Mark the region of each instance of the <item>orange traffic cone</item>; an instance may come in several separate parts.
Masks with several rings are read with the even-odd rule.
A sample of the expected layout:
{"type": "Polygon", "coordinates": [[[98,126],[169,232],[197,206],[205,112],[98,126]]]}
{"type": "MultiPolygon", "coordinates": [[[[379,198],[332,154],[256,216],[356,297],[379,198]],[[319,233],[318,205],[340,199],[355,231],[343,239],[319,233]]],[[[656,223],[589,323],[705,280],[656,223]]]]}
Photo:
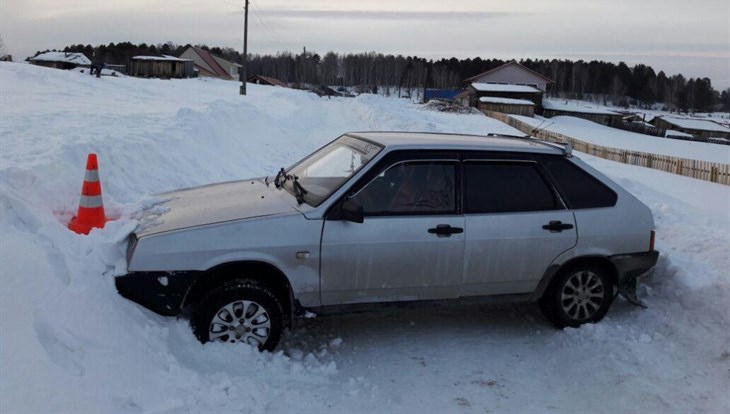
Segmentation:
{"type": "Polygon", "coordinates": [[[82,187],[80,203],[77,216],[74,217],[69,224],[68,228],[73,231],[79,234],[88,234],[92,228],[103,228],[107,220],[104,211],[102,197],[101,185],[99,179],[97,158],[95,154],[91,153],[88,156],[84,181],[82,187]]]}

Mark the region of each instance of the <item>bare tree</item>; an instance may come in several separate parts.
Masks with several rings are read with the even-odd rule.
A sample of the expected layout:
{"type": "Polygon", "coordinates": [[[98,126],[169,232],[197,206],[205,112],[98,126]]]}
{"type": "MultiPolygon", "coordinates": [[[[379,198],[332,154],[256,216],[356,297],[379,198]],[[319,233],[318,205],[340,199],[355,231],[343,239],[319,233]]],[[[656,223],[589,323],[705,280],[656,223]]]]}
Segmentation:
{"type": "Polygon", "coordinates": [[[1,35],[0,36],[0,57],[5,56],[7,53],[7,49],[3,39],[1,35]]]}

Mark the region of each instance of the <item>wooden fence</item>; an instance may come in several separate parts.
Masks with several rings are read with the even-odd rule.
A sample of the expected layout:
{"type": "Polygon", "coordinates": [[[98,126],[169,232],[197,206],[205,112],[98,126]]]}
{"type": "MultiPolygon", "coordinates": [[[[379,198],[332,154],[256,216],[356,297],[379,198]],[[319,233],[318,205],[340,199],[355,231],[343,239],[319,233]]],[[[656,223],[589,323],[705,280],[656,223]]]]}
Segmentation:
{"type": "Polygon", "coordinates": [[[722,184],[730,186],[730,164],[726,164],[675,157],[603,146],[586,142],[555,132],[544,130],[533,133],[535,127],[501,112],[485,111],[486,115],[505,123],[525,133],[547,141],[561,143],[570,143],[575,150],[602,158],[627,164],[651,168],[684,176],[722,184]]]}

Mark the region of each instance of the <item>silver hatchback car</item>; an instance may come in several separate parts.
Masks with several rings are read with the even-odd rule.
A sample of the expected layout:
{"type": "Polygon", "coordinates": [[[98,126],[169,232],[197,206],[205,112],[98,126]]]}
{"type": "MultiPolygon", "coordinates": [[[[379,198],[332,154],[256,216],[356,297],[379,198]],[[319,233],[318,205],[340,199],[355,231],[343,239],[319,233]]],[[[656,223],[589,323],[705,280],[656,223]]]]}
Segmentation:
{"type": "Polygon", "coordinates": [[[162,315],[189,314],[193,331],[201,341],[245,342],[265,351],[275,349],[285,328],[307,310],[322,313],[347,311],[388,304],[471,301],[494,297],[537,301],[545,316],[559,328],[602,320],[618,292],[635,302],[636,278],[655,266],[659,254],[654,249],[654,223],[650,209],[621,187],[574,156],[568,148],[530,138],[419,133],[367,132],[345,134],[286,170],[282,168],[275,176],[210,185],[165,194],[165,212],[154,217],[150,212],[128,242],[128,274],[115,278],[120,294],[162,315]]]}

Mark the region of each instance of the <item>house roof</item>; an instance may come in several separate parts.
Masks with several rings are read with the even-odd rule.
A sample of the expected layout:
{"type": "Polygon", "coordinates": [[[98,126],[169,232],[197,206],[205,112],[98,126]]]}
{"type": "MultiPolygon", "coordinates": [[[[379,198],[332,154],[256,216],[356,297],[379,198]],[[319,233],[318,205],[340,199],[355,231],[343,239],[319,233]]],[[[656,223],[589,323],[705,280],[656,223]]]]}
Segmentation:
{"type": "Polygon", "coordinates": [[[503,92],[526,93],[542,93],[542,91],[532,86],[524,85],[507,84],[489,83],[472,83],[471,86],[476,90],[480,92],[503,92]]]}
{"type": "Polygon", "coordinates": [[[39,55],[30,59],[32,61],[41,61],[58,62],[71,63],[79,65],[90,65],[91,61],[82,53],[54,52],[47,52],[39,55]]]}
{"type": "Polygon", "coordinates": [[[659,118],[678,127],[687,129],[703,131],[719,132],[730,133],[730,129],[723,126],[710,120],[704,119],[679,118],[663,116],[659,118]]]}
{"type": "Polygon", "coordinates": [[[464,80],[464,82],[470,82],[481,77],[498,71],[508,66],[515,65],[543,79],[548,83],[554,83],[554,81],[547,77],[518,63],[515,59],[511,61],[506,63],[498,67],[484,72],[471,77],[464,80]]]}
{"type": "Polygon", "coordinates": [[[508,105],[531,106],[535,106],[534,102],[528,100],[507,98],[484,96],[479,98],[479,101],[485,103],[504,104],[508,105]]]}
{"type": "Polygon", "coordinates": [[[545,99],[543,102],[543,108],[547,110],[578,113],[602,115],[618,116],[622,115],[617,112],[585,104],[581,104],[572,102],[558,102],[554,100],[545,99]]]}
{"type": "Polygon", "coordinates": [[[135,56],[131,59],[136,60],[143,60],[164,61],[177,61],[181,62],[190,61],[185,59],[180,59],[176,57],[167,55],[157,56],[145,56],[141,55],[139,56],[135,56]]]}
{"type": "Polygon", "coordinates": [[[247,83],[257,78],[262,80],[275,86],[288,87],[288,84],[284,82],[277,79],[260,75],[252,75],[247,79],[247,83]]]}
{"type": "MultiPolygon", "coordinates": [[[[203,49],[191,45],[191,48],[209,67],[212,71],[213,74],[208,76],[216,76],[220,78],[228,80],[232,80],[233,78],[221,65],[218,61],[218,59],[226,61],[224,59],[213,56],[211,53],[203,49]]],[[[196,64],[197,68],[205,70],[206,74],[210,74],[211,70],[202,67],[196,64]]],[[[229,62],[230,64],[235,65],[233,62],[229,62]]]]}

